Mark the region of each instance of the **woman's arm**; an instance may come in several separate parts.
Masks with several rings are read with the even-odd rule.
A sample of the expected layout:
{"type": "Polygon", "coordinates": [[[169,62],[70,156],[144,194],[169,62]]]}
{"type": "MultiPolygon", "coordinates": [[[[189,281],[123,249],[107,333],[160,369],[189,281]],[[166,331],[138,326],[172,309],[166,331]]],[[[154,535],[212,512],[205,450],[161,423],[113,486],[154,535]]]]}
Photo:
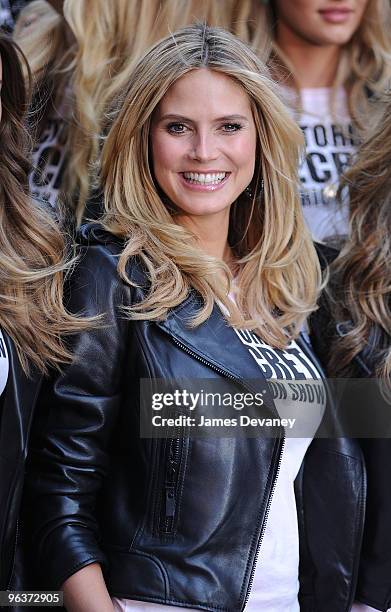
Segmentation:
{"type": "Polygon", "coordinates": [[[102,572],[99,564],[94,563],[81,569],[65,581],[61,588],[64,592],[64,604],[68,612],[95,612],[99,609],[99,612],[113,612],[113,605],[104,581],[102,572]]]}
{"type": "Polygon", "coordinates": [[[68,578],[86,566],[97,563],[106,564],[105,556],[100,545],[101,536],[96,515],[96,500],[109,464],[108,449],[122,400],[123,363],[126,355],[129,324],[118,308],[129,302],[129,289],[119,279],[116,271],[117,259],[106,246],[98,244],[85,249],[71,280],[69,310],[88,316],[105,313],[105,318],[98,326],[75,336],[71,342],[75,360],[44,383],[38,402],[26,479],[25,509],[38,571],[52,588],[57,588],[68,578]]]}

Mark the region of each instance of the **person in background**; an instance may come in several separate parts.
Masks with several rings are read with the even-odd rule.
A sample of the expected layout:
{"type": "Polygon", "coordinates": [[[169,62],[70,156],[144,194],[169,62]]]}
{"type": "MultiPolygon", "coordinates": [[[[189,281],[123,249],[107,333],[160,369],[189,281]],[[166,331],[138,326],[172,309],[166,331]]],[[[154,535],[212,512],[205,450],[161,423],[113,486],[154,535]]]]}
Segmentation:
{"type": "Polygon", "coordinates": [[[46,201],[55,209],[65,178],[68,133],[72,122],[72,101],[68,66],[72,62],[74,45],[69,28],[60,12],[45,0],[36,0],[28,4],[21,13],[15,27],[14,39],[20,46],[28,60],[32,77],[33,95],[30,128],[34,144],[32,169],[29,179],[31,192],[33,196],[46,201]]]}
{"type": "Polygon", "coordinates": [[[301,192],[304,215],[315,239],[319,240],[346,236],[348,229],[348,199],[339,205],[336,195],[340,176],[350,163],[359,142],[361,128],[366,127],[373,116],[372,105],[389,86],[391,78],[391,6],[389,0],[274,0],[260,2],[256,0],[242,0],[238,3],[232,29],[255,49],[264,47],[264,40],[269,39],[271,44],[270,65],[273,75],[284,87],[304,134],[306,142],[306,155],[300,167],[301,192]]]}
{"type": "Polygon", "coordinates": [[[26,0],[0,0],[0,28],[4,29],[5,31],[10,32],[13,30],[15,22],[19,13],[23,7],[26,3],[26,0]]]}
{"type": "Polygon", "coordinates": [[[47,587],[63,589],[68,612],[158,611],[186,609],[281,612],[348,610],[353,599],[363,523],[365,478],[360,452],[354,440],[313,439],[326,407],[327,393],[317,359],[299,333],[304,319],[315,309],[321,281],[318,258],[302,217],[297,181],[298,155],[304,138],[283,103],[264,64],[247,46],[227,31],[198,24],[178,31],[157,43],[140,59],[129,78],[120,111],[106,138],[101,157],[106,213],[101,223],[82,227],[80,262],[70,281],[70,309],[90,315],[106,313],[106,325],[78,335],[72,345],[76,360],[45,383],[40,398],[28,470],[26,494],[35,562],[47,587]],[[308,424],[307,437],[289,437],[279,428],[275,435],[194,437],[183,431],[158,439],[140,436],[142,409],[141,379],[179,380],[183,377],[197,385],[205,378],[234,394],[249,388],[263,393],[265,414],[276,415],[292,410],[308,424]],[[312,379],[317,399],[289,395],[273,401],[270,383],[281,376],[290,381],[312,379]]]}
{"type": "Polygon", "coordinates": [[[0,33],[0,84],[1,88],[0,107],[0,550],[0,590],[8,588],[13,566],[16,543],[17,523],[21,497],[29,434],[37,395],[42,376],[50,366],[55,367],[69,360],[71,355],[61,339],[63,335],[86,328],[85,324],[67,313],[63,305],[63,278],[70,265],[66,262],[66,248],[57,223],[49,214],[45,207],[31,199],[28,190],[28,175],[30,168],[30,140],[26,131],[25,120],[29,102],[22,71],[23,56],[9,37],[0,33]]]}
{"type": "Polygon", "coordinates": [[[102,213],[102,199],[97,173],[99,153],[102,145],[102,137],[108,130],[122,93],[126,87],[133,64],[152,43],[181,26],[199,19],[218,25],[229,25],[230,14],[225,3],[217,3],[212,0],[174,2],[170,0],[116,0],[112,3],[105,0],[51,0],[34,0],[22,12],[16,25],[15,38],[28,59],[33,76],[37,127],[35,137],[36,143],[33,159],[35,168],[30,177],[30,186],[33,194],[47,200],[55,207],[60,195],[67,210],[72,210],[79,225],[84,217],[95,218],[102,213]]]}
{"type": "MultiPolygon", "coordinates": [[[[344,182],[350,193],[350,240],[331,264],[329,285],[323,296],[320,309],[313,315],[311,324],[313,344],[330,376],[355,378],[376,379],[377,385],[368,382],[368,388],[360,386],[360,404],[355,408],[368,415],[364,422],[368,424],[368,437],[359,440],[366,461],[368,486],[367,508],[356,595],[358,601],[353,608],[354,612],[384,611],[391,609],[391,535],[389,525],[391,513],[391,483],[389,467],[391,463],[391,438],[378,438],[387,432],[390,437],[391,357],[391,95],[388,94],[381,106],[382,112],[363,143],[354,166],[347,172],[344,182]]],[[[353,386],[348,383],[347,390],[341,400],[342,410],[353,393],[353,386]]]]}

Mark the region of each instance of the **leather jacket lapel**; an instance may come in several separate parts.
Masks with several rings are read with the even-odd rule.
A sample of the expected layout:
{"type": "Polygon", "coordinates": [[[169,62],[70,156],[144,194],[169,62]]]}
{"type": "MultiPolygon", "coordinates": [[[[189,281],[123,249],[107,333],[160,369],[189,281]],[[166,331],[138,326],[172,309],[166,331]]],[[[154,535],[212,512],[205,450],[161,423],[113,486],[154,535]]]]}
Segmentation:
{"type": "Polygon", "coordinates": [[[176,344],[189,351],[212,368],[229,378],[237,380],[251,392],[263,394],[265,404],[275,417],[277,413],[267,382],[260,369],[250,355],[245,347],[236,335],[235,331],[228,325],[219,308],[215,305],[209,319],[195,328],[189,327],[188,322],[194,315],[198,302],[193,293],[178,307],[173,310],[165,321],[156,323],[164,332],[169,334],[176,344]]]}
{"type": "Polygon", "coordinates": [[[161,328],[207,361],[239,379],[243,380],[260,377],[261,373],[255,362],[249,360],[247,351],[237,337],[233,329],[229,326],[216,305],[209,319],[195,328],[190,328],[186,322],[194,315],[194,309],[181,307],[180,312],[174,311],[165,321],[158,324],[161,328]]]}

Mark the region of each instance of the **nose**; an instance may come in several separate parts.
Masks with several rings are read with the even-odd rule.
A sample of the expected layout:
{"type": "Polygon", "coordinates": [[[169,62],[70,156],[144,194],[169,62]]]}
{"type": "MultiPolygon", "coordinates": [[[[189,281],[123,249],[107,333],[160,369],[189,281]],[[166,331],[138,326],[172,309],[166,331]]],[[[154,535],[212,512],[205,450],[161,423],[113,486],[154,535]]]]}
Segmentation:
{"type": "Polygon", "coordinates": [[[218,152],[217,141],[215,135],[207,131],[200,131],[195,133],[192,139],[191,145],[191,149],[190,153],[191,159],[196,160],[202,162],[213,160],[217,158],[219,154],[218,152]]]}

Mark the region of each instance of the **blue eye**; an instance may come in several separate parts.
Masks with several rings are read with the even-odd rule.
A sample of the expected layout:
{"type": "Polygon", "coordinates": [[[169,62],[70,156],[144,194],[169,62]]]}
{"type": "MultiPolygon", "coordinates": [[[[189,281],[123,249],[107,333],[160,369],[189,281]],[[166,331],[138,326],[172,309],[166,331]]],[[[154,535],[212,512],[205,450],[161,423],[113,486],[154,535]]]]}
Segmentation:
{"type": "Polygon", "coordinates": [[[183,134],[186,130],[187,129],[185,125],[181,123],[172,123],[167,126],[167,128],[168,132],[174,134],[183,134]]]}
{"type": "Polygon", "coordinates": [[[241,129],[242,129],[242,125],[238,123],[227,123],[222,126],[224,131],[230,133],[238,131],[241,129]]]}

